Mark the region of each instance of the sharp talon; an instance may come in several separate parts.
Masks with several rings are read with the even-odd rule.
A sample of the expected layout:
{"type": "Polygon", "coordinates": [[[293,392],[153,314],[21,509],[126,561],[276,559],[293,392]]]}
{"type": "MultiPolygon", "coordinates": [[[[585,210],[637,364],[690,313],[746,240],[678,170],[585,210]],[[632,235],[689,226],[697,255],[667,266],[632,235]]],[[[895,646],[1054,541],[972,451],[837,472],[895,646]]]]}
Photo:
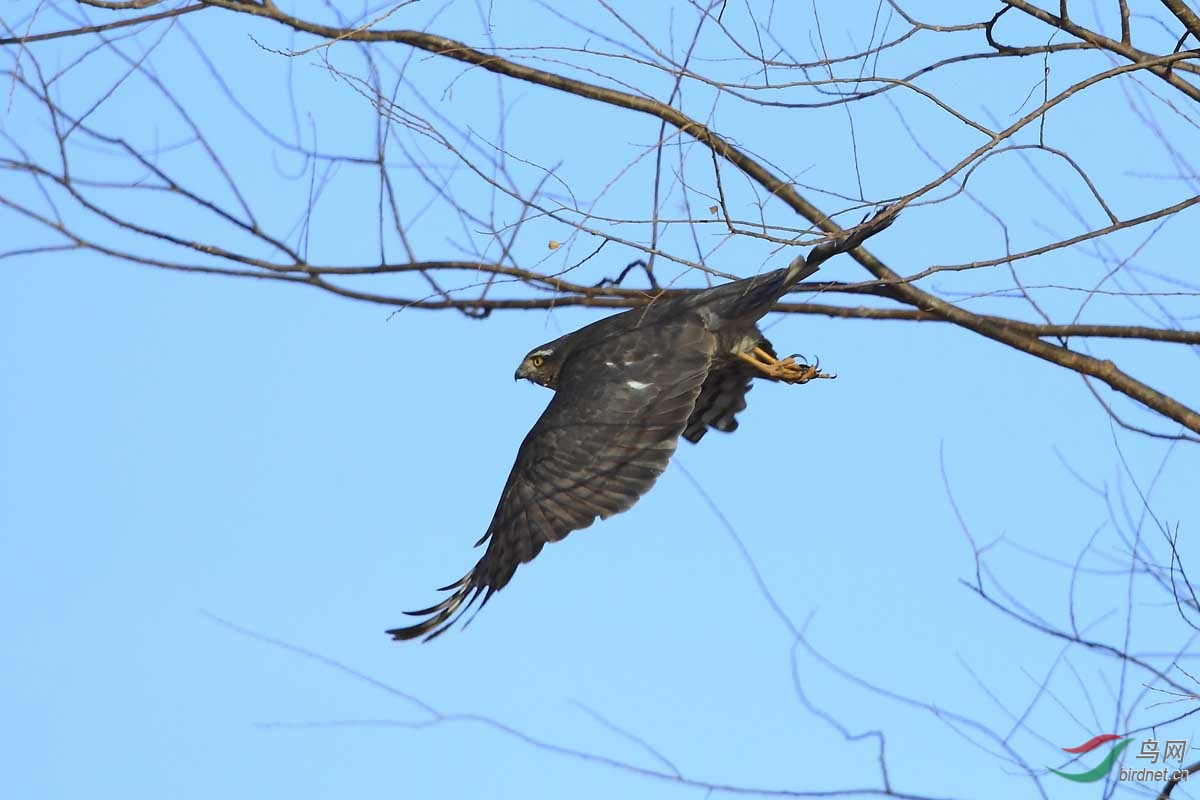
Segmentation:
{"type": "Polygon", "coordinates": [[[829,379],[837,376],[820,372],[819,358],[815,358],[815,363],[811,364],[803,354],[793,354],[781,359],[773,356],[761,348],[754,348],[753,355],[741,352],[738,357],[754,367],[770,379],[794,385],[803,384],[816,379],[829,379]]]}

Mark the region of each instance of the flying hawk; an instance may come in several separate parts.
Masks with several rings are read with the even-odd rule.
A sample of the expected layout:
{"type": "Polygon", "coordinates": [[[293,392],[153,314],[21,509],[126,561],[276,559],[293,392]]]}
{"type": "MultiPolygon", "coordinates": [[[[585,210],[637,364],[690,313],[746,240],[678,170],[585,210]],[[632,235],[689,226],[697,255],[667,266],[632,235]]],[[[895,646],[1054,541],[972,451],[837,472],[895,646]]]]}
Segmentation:
{"type": "Polygon", "coordinates": [[[754,377],[795,384],[831,377],[795,357],[779,358],[756,324],[795,283],[813,273],[826,258],[854,247],[891,222],[886,209],[848,235],[822,245],[785,268],[689,294],[664,299],[599,320],[528,352],[514,375],[552,389],[556,394],[522,443],[492,519],[478,544],[488,543],[483,556],[468,574],[441,590],[452,593],[430,608],[405,613],[426,618],[417,624],[386,631],[398,640],[438,636],[482,596],[483,604],[510,581],[518,565],[532,560],[546,544],[629,508],[653,485],[666,466],[680,436],[697,443],[709,429],[733,431],[754,377]]]}

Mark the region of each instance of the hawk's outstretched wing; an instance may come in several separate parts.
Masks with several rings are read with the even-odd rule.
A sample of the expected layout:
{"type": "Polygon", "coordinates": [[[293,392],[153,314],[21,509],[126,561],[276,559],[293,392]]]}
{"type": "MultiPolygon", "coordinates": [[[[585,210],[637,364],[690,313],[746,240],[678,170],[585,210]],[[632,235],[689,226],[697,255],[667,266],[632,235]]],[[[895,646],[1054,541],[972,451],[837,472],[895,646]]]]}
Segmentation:
{"type": "Polygon", "coordinates": [[[708,369],[715,338],[695,317],[688,316],[613,332],[573,354],[565,366],[555,395],[522,444],[489,527],[479,543],[488,542],[484,555],[466,576],[443,589],[454,591],[438,604],[409,614],[429,617],[416,625],[387,631],[397,640],[439,635],[482,595],[484,601],[509,582],[519,564],[532,560],[546,544],[631,507],[649,489],[664,470],[695,405],[708,369]]]}
{"type": "MultiPolygon", "coordinates": [[[[741,360],[732,360],[723,366],[712,369],[703,384],[693,411],[681,436],[694,444],[698,443],[710,427],[723,432],[731,432],[737,429],[738,421],[735,415],[747,407],[745,396],[752,386],[752,379],[762,374],[741,360]]],[[[764,337],[759,346],[774,357],[776,354],[771,344],[764,337]]]]}

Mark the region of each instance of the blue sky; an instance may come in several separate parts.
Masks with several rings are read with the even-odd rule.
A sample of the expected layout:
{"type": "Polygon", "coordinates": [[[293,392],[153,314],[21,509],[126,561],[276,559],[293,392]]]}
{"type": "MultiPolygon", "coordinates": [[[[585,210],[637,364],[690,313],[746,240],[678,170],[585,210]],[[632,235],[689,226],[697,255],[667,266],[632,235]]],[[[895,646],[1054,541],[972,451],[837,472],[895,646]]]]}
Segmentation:
{"type": "MultiPolygon", "coordinates": [[[[818,355],[840,378],[801,387],[756,386],[738,432],[683,447],[658,484],[635,508],[545,549],[473,623],[428,645],[391,642],[383,633],[469,568],[518,445],[550,395],[511,376],[526,351],[597,316],[578,309],[498,313],[485,321],[351,301],[288,285],[160,272],[85,253],[38,254],[0,261],[0,613],[8,635],[0,670],[6,716],[0,791],[5,797],[703,797],[706,789],[548,750],[512,734],[698,782],[808,791],[879,785],[875,740],[847,740],[814,707],[853,733],[884,731],[892,786],[937,797],[1035,797],[1035,789],[978,729],[897,699],[908,697],[994,729],[1028,764],[1061,766],[1063,748],[1119,727],[1116,708],[1134,709],[1130,726],[1172,715],[1137,700],[1144,677],[1016,624],[963,587],[976,572],[970,540],[992,543],[988,565],[1020,604],[1064,625],[1071,603],[1088,634],[1119,643],[1131,618],[1131,647],[1200,674],[1187,629],[1161,592],[1129,579],[1124,535],[1137,530],[1160,560],[1168,550],[1137,499],[1151,484],[1154,515],[1179,530],[1183,557],[1197,508],[1198,451],[1117,431],[1077,376],[946,325],[788,317],[765,320],[777,349],[818,355]],[[1092,542],[1083,566],[1111,570],[1070,580],[1070,566],[1092,542]],[[787,619],[774,612],[738,542],[787,619]],[[451,716],[432,722],[409,697],[451,716]]],[[[648,215],[646,159],[621,172],[657,135],[656,124],[534,87],[507,83],[508,145],[560,166],[567,185],[617,217],[648,215]]],[[[371,145],[369,106],[313,54],[290,61],[256,47],[307,46],[279,29],[205,11],[186,23],[256,114],[269,121],[290,118],[282,82],[291,68],[304,104],[297,128],[333,152],[371,145]]],[[[264,223],[297,243],[308,178],[256,137],[230,148],[249,129],[207,80],[187,88],[186,106],[223,152],[264,223]]],[[[725,117],[717,104],[713,124],[810,183],[856,193],[845,111],[725,117]]],[[[911,211],[871,245],[901,272],[1004,252],[996,227],[967,200],[911,211]]],[[[1126,214],[1136,210],[1138,154],[1113,148],[1138,131],[1114,87],[1081,99],[1050,125],[1107,179],[1126,214]],[[1087,127],[1108,119],[1110,136],[1087,136],[1087,127]]],[[[334,175],[316,208],[307,248],[313,262],[370,264],[373,184],[348,167],[334,175]]],[[[188,145],[146,84],[130,79],[91,119],[136,141],[164,145],[160,161],[224,202],[220,181],[188,145]]],[[[1013,155],[972,185],[1010,224],[1016,250],[1072,228],[1072,217],[1013,155]]],[[[854,118],[866,195],[887,196],[933,175],[885,104],[854,118]]],[[[440,112],[469,125],[495,103],[494,79],[422,57],[411,68],[440,112]]],[[[972,113],[1012,114],[1042,71],[1034,62],[995,73],[965,69],[930,85],[960,99],[988,84],[972,113]]],[[[1195,353],[1182,346],[1096,346],[1196,405],[1195,353]]],[[[534,221],[514,252],[519,263],[573,263],[595,246],[558,221],[534,221]]],[[[787,262],[788,252],[704,231],[702,253],[712,268],[743,275],[787,262]]],[[[1145,243],[1145,231],[1110,241],[1147,270],[1176,271],[1189,246],[1185,218],[1145,243]]],[[[455,257],[482,240],[435,206],[413,227],[420,258],[455,257]]],[[[502,42],[586,38],[537,5],[521,6],[491,28],[502,42]]],[[[112,199],[191,236],[248,244],[166,199],[112,199]]],[[[904,119],[948,162],[973,143],[910,97],[899,100],[904,119]]],[[[19,91],[2,120],[6,136],[51,159],[45,121],[19,91]]],[[[1105,266],[1076,250],[1037,262],[1048,283],[1086,283],[1105,266]]],[[[199,73],[194,54],[175,30],[154,53],[155,70],[168,82],[199,73]]],[[[87,107],[117,61],[97,54],[96,68],[62,81],[61,100],[87,107]]],[[[476,42],[483,35],[472,5],[450,5],[431,29],[476,42]]],[[[640,8],[637,24],[661,42],[695,22],[640,8]]],[[[0,216],[15,248],[52,238],[9,210],[0,216]]],[[[946,277],[939,289],[971,292],[1007,285],[1000,273],[946,277]]],[[[1041,778],[1048,797],[1100,797],[1102,789],[1041,778]]],[[[609,245],[591,268],[612,275],[639,253],[609,245]]],[[[78,41],[33,50],[45,67],[70,63],[78,41]]],[[[409,176],[401,204],[416,216],[430,190],[409,176]]],[[[863,279],[845,256],[821,271],[829,280],[863,279]]],[[[9,195],[38,203],[30,179],[7,173],[9,195]]],[[[1155,734],[1200,741],[1190,717],[1155,734]]],[[[81,148],[83,165],[113,178],[112,161],[81,148]]],[[[1123,322],[1141,313],[1103,297],[1095,305],[1123,322]]],[[[690,231],[676,225],[665,241],[689,259],[690,231]]],[[[827,31],[851,31],[836,8],[821,9],[827,31]]],[[[1048,293],[1046,308],[1065,314],[1079,298],[1048,293]]],[[[613,22],[591,5],[580,21],[600,28],[613,22]]],[[[971,308],[1001,311],[1016,301],[981,298],[971,308]]],[[[1080,190],[1048,164],[1044,172],[1068,194],[1080,190]]],[[[700,285],[685,269],[664,263],[665,276],[700,285]]],[[[158,34],[122,42],[136,53],[158,34]]],[[[76,210],[81,230],[105,229],[76,210]]],[[[811,34],[797,14],[797,42],[811,34]]]]}

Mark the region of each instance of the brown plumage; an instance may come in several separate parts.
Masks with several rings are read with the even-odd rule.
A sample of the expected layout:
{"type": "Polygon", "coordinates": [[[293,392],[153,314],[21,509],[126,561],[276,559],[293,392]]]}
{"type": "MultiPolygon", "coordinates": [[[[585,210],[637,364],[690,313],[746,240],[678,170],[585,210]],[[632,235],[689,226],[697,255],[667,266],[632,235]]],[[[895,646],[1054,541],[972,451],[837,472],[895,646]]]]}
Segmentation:
{"type": "Polygon", "coordinates": [[[774,365],[774,350],[755,324],[779,298],[832,254],[849,249],[889,223],[882,213],[845,238],[822,246],[783,269],[681,296],[658,299],[649,305],[605,318],[530,351],[515,375],[556,390],[548,407],[524,439],[487,530],[477,544],[488,545],[471,572],[442,589],[451,593],[439,603],[409,614],[426,618],[416,624],[387,631],[397,640],[437,637],[478,600],[481,606],[509,582],[518,566],[533,559],[545,545],[631,507],[654,483],[665,468],[681,436],[697,443],[709,429],[733,431],[754,376],[800,384],[814,377],[829,377],[787,359],[774,365]]]}

